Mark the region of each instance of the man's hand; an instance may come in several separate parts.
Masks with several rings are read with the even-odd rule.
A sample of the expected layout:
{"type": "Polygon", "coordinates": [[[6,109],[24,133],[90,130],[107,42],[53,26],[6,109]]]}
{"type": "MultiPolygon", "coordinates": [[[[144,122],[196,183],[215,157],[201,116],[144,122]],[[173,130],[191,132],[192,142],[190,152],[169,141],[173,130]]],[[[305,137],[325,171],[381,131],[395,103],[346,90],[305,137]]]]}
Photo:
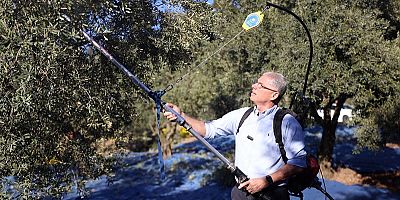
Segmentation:
{"type": "MultiPolygon", "coordinates": [[[[174,114],[170,112],[166,111],[162,114],[170,121],[175,121],[177,118],[178,117],[174,114]]],[[[180,108],[177,106],[171,103],[166,103],[166,107],[167,106],[171,108],[177,112],[177,113],[182,114],[180,108]]]]}
{"type": "Polygon", "coordinates": [[[265,178],[266,177],[261,177],[263,178],[257,178],[249,179],[248,181],[244,182],[239,185],[238,189],[246,188],[247,191],[252,194],[259,192],[268,186],[269,184],[265,178]]]}
{"type": "MultiPolygon", "coordinates": [[[[187,115],[183,112],[181,110],[179,107],[171,103],[166,103],[166,107],[167,106],[171,108],[184,118],[185,122],[186,122],[196,131],[202,136],[204,137],[206,135],[206,131],[205,124],[203,121],[193,118],[187,115]]],[[[176,121],[177,117],[176,115],[168,111],[164,110],[164,114],[163,115],[170,121],[176,121]]]]}

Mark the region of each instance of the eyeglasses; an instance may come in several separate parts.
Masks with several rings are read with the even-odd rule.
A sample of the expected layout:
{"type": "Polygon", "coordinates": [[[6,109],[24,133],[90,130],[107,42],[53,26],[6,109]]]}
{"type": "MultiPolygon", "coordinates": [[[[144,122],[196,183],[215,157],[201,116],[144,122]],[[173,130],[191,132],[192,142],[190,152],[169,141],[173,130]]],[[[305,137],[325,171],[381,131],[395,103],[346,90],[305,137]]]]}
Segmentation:
{"type": "Polygon", "coordinates": [[[261,85],[263,84],[257,81],[259,80],[254,80],[253,83],[253,85],[256,84],[257,88],[261,88],[269,90],[274,92],[278,92],[278,91],[267,87],[263,85],[261,85]]]}

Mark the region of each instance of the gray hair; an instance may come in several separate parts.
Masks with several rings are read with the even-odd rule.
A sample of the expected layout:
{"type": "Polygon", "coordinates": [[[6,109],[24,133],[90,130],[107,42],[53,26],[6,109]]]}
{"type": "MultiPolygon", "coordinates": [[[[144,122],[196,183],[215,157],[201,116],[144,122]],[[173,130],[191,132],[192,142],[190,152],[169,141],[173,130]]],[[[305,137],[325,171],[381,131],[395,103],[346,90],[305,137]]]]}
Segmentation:
{"type": "Polygon", "coordinates": [[[275,72],[267,72],[262,75],[269,77],[271,79],[270,82],[271,85],[278,90],[279,96],[277,100],[279,101],[285,93],[287,88],[287,83],[286,79],[282,74],[275,72]]]}

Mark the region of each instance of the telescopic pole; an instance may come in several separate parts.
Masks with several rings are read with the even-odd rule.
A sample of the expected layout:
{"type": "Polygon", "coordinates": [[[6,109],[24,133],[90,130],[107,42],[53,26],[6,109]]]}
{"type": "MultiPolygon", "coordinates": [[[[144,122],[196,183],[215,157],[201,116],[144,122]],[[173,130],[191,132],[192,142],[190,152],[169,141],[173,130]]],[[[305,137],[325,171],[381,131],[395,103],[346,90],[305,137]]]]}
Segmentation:
{"type": "Polygon", "coordinates": [[[89,41],[105,56],[114,64],[138,86],[151,98],[157,103],[158,101],[162,106],[165,110],[170,112],[177,116],[177,120],[178,124],[182,126],[186,129],[204,145],[213,153],[223,162],[227,165],[229,170],[234,171],[236,170],[234,165],[219,152],[210,144],[197,132],[188,124],[182,116],[170,107],[165,104],[167,103],[160,99],[160,95],[153,91],[146,85],[138,79],[138,77],[133,74],[123,65],[114,58],[114,57],[83,30],[81,30],[85,38],[89,41]]]}

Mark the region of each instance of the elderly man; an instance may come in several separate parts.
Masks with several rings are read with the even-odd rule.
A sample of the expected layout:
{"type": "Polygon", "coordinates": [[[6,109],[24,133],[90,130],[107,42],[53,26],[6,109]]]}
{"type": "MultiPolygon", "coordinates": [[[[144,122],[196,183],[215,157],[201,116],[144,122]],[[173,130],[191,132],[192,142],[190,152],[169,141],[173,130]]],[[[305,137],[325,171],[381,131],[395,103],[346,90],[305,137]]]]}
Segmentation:
{"type": "MultiPolygon", "coordinates": [[[[250,179],[232,188],[231,198],[235,200],[244,199],[254,199],[253,195],[247,195],[261,192],[273,199],[286,200],[290,200],[289,195],[286,185],[287,179],[294,174],[299,172],[306,167],[306,153],[304,149],[304,134],[298,121],[292,115],[285,115],[282,122],[282,139],[286,153],[287,163],[283,161],[279,147],[276,143],[273,128],[273,120],[275,114],[279,108],[278,103],[286,91],[287,83],[284,76],[275,72],[266,72],[257,80],[253,84],[250,99],[255,105],[251,113],[243,123],[238,130],[240,120],[244,114],[250,108],[242,108],[229,112],[222,117],[213,121],[205,122],[191,117],[180,110],[180,108],[172,104],[166,104],[182,115],[188,124],[205,138],[212,138],[223,135],[235,134],[235,165],[245,173],[250,179]]],[[[175,120],[176,116],[168,111],[163,114],[170,120],[175,120]]]]}

